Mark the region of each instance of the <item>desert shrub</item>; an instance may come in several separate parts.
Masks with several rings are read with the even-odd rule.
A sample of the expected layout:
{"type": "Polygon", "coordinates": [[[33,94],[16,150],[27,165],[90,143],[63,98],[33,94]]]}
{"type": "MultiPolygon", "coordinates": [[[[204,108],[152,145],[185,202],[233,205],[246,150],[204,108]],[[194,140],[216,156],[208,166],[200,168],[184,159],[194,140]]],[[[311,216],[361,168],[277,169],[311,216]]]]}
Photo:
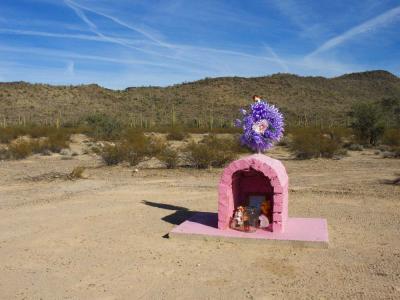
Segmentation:
{"type": "Polygon", "coordinates": [[[346,148],[349,150],[354,151],[363,151],[364,149],[364,147],[362,145],[358,144],[351,143],[347,145],[346,144],[346,148]]]}
{"type": "Polygon", "coordinates": [[[400,129],[396,128],[390,128],[392,129],[387,129],[384,134],[382,139],[382,143],[386,145],[395,146],[400,146],[400,129]]]}
{"type": "Polygon", "coordinates": [[[7,149],[3,148],[0,148],[0,161],[3,160],[8,160],[12,158],[11,152],[7,149]]]}
{"type": "Polygon", "coordinates": [[[360,103],[354,106],[351,114],[354,119],[352,126],[356,135],[358,139],[359,143],[364,144],[376,145],[378,141],[383,134],[385,130],[384,125],[382,114],[380,107],[374,103],[364,102],[365,103],[360,103]]]}
{"type": "Polygon", "coordinates": [[[105,114],[96,114],[87,117],[85,122],[89,129],[87,134],[95,138],[95,139],[114,140],[120,137],[122,129],[122,124],[116,119],[112,117],[105,114]]]}
{"type": "Polygon", "coordinates": [[[142,149],[136,147],[135,144],[131,144],[126,142],[119,145],[122,147],[122,151],[125,151],[125,161],[127,161],[131,166],[135,166],[136,165],[145,159],[145,151],[142,149]]]}
{"type": "Polygon", "coordinates": [[[186,147],[187,157],[190,163],[197,168],[220,167],[224,166],[227,162],[231,161],[237,157],[236,146],[237,142],[236,142],[231,138],[219,138],[214,135],[208,135],[199,143],[192,142],[186,147]]]}
{"type": "MultiPolygon", "coordinates": [[[[16,159],[21,159],[25,158],[30,155],[36,153],[40,153],[44,154],[48,152],[60,152],[63,148],[68,148],[70,135],[68,133],[60,131],[55,131],[45,138],[35,139],[18,139],[10,144],[8,149],[11,158],[16,159]]],[[[26,134],[26,132],[23,133],[26,134]]]]}
{"type": "Polygon", "coordinates": [[[108,165],[115,165],[120,163],[126,160],[126,153],[124,148],[119,145],[106,145],[102,150],[100,154],[104,162],[108,165]]]}
{"type": "Polygon", "coordinates": [[[0,143],[9,143],[20,136],[23,135],[23,131],[21,127],[8,127],[4,128],[0,128],[0,143]]]}
{"type": "Polygon", "coordinates": [[[102,150],[97,146],[91,146],[90,149],[93,153],[100,155],[102,150]]]}
{"type": "Polygon", "coordinates": [[[27,157],[32,154],[35,149],[37,152],[38,145],[37,143],[33,143],[29,141],[23,140],[21,140],[16,142],[9,145],[9,151],[13,159],[22,159],[27,157]]]}
{"type": "Polygon", "coordinates": [[[71,129],[51,127],[45,126],[18,126],[14,127],[0,128],[0,143],[9,143],[14,140],[22,136],[29,136],[34,139],[45,137],[49,139],[48,148],[55,152],[59,152],[63,148],[68,147],[68,144],[72,130],[71,129]]]}
{"type": "Polygon", "coordinates": [[[318,128],[310,127],[305,128],[291,129],[292,139],[290,147],[295,153],[297,158],[302,159],[308,159],[312,158],[321,157],[331,158],[342,150],[341,144],[340,137],[336,135],[333,131],[324,131],[318,128]]]}
{"type": "Polygon", "coordinates": [[[189,162],[197,168],[207,168],[211,166],[212,164],[213,157],[213,153],[212,151],[207,145],[200,143],[191,142],[186,148],[186,152],[188,153],[188,158],[189,162]]]}
{"type": "Polygon", "coordinates": [[[128,163],[133,166],[136,165],[145,159],[149,157],[156,156],[162,152],[165,148],[165,144],[162,140],[155,137],[151,138],[150,137],[146,137],[142,131],[130,130],[125,132],[121,140],[115,143],[115,145],[108,145],[102,149],[100,154],[107,165],[114,165],[120,163],[124,161],[128,163]]]}
{"type": "Polygon", "coordinates": [[[83,172],[85,171],[85,167],[81,166],[77,166],[69,173],[67,177],[71,180],[78,179],[82,179],[83,177],[83,172]]]}
{"type": "Polygon", "coordinates": [[[290,141],[288,136],[284,135],[286,136],[283,136],[279,142],[276,144],[279,146],[288,147],[290,145],[290,141]]]}
{"type": "Polygon", "coordinates": [[[188,137],[188,133],[184,131],[185,130],[181,127],[173,127],[167,135],[167,140],[173,140],[180,141],[184,140],[188,137]]]}
{"type": "Polygon", "coordinates": [[[58,131],[58,129],[54,127],[38,126],[33,126],[25,128],[24,132],[27,136],[28,135],[33,138],[47,137],[51,134],[53,134],[58,131]]]}
{"type": "Polygon", "coordinates": [[[126,146],[133,148],[144,156],[156,156],[163,151],[166,147],[166,143],[162,139],[155,136],[146,136],[143,131],[136,129],[128,129],[123,132],[122,140],[129,144],[126,146]]]}
{"type": "Polygon", "coordinates": [[[165,166],[169,169],[173,169],[177,167],[178,161],[178,156],[179,156],[177,151],[169,147],[170,148],[165,148],[158,156],[159,159],[167,165],[165,166]]]}
{"type": "Polygon", "coordinates": [[[227,142],[226,147],[229,147],[230,150],[236,153],[248,153],[253,151],[246,146],[241,144],[240,140],[241,134],[235,134],[230,138],[225,138],[223,139],[227,142]]]}
{"type": "Polygon", "coordinates": [[[44,147],[52,152],[59,153],[62,149],[70,147],[69,146],[69,142],[70,136],[64,132],[60,131],[59,131],[49,135],[47,139],[44,143],[43,149],[44,147]]]}

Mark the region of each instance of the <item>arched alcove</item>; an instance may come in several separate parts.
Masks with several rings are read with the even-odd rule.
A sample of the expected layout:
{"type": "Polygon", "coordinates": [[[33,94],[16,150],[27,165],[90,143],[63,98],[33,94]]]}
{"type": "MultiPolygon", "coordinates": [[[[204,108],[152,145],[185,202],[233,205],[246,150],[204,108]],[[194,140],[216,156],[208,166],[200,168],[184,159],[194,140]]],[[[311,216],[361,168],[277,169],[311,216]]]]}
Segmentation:
{"type": "Polygon", "coordinates": [[[251,198],[259,196],[268,200],[272,209],[269,217],[272,224],[271,231],[278,232],[283,232],[288,218],[288,177],[285,168],[281,162],[261,154],[255,154],[232,162],[228,167],[224,169],[219,185],[218,220],[218,229],[225,229],[229,227],[229,223],[234,213],[235,209],[239,206],[248,206],[251,198]]]}

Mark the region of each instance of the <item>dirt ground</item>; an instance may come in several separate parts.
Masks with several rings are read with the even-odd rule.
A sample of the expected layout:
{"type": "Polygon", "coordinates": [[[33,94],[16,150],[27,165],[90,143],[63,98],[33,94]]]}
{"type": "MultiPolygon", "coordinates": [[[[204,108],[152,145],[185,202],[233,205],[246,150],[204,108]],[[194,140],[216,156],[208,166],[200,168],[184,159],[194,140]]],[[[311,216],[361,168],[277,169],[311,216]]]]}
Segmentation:
{"type": "MultiPolygon", "coordinates": [[[[289,215],[301,217],[322,217],[328,220],[330,243],[328,249],[316,249],[264,243],[247,243],[243,241],[215,241],[166,238],[166,233],[196,211],[217,211],[217,184],[222,169],[204,170],[182,169],[175,170],[155,169],[140,170],[136,173],[129,167],[104,167],[98,159],[89,155],[79,155],[66,159],[59,155],[31,157],[21,161],[0,162],[0,299],[400,299],[400,187],[381,183],[382,179],[391,179],[400,169],[400,160],[382,159],[370,150],[355,152],[340,160],[317,160],[301,161],[293,160],[285,150],[278,147],[269,154],[283,160],[290,177],[289,215]],[[69,172],[76,166],[87,166],[86,179],[71,181],[58,176],[69,172]]],[[[79,144],[71,145],[79,151],[79,144]]]]}

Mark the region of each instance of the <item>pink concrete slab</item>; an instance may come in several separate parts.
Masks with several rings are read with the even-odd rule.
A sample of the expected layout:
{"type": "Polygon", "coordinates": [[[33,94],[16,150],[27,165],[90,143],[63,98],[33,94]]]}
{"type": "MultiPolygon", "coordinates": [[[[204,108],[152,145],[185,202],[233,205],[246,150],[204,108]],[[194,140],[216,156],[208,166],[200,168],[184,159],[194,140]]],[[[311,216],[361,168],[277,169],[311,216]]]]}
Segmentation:
{"type": "Polygon", "coordinates": [[[196,236],[219,238],[232,238],[251,239],[259,241],[281,241],[294,242],[306,246],[327,248],[329,240],[328,235],[327,223],[326,219],[314,218],[288,218],[284,232],[275,232],[259,230],[253,233],[247,233],[229,229],[222,230],[218,229],[218,218],[217,213],[203,212],[198,213],[188,220],[177,226],[170,232],[170,237],[183,236],[196,236]]]}

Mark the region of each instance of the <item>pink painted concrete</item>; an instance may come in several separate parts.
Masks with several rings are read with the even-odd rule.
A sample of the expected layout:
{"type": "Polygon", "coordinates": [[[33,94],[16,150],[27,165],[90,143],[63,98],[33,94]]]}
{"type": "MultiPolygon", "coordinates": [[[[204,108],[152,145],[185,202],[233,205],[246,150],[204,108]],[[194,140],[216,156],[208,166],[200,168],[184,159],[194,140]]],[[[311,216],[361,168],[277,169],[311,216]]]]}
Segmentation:
{"type": "Polygon", "coordinates": [[[247,196],[256,194],[265,195],[270,199],[273,213],[269,216],[272,223],[276,224],[271,228],[275,232],[282,232],[288,219],[288,178],[285,167],[280,161],[261,154],[255,154],[235,161],[225,168],[220,180],[218,192],[218,229],[228,229],[230,220],[237,206],[242,205],[246,205],[247,196]]]}
{"type": "Polygon", "coordinates": [[[230,238],[242,238],[266,240],[282,240],[289,241],[312,242],[319,242],[327,245],[329,241],[328,234],[326,219],[312,218],[290,218],[287,220],[284,232],[277,232],[265,231],[260,229],[252,233],[247,233],[234,230],[229,228],[225,230],[218,229],[217,224],[217,213],[200,212],[178,226],[171,231],[172,235],[200,235],[213,237],[230,238]]]}

